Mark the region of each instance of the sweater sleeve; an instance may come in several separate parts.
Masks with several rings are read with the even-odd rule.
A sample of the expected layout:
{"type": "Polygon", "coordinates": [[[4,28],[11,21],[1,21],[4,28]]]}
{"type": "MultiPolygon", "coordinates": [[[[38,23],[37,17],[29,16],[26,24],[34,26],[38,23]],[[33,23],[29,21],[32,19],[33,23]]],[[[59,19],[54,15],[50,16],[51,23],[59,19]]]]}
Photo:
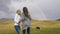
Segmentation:
{"type": "Polygon", "coordinates": [[[32,19],[30,15],[30,13],[28,17],[30,20],[32,19]]]}
{"type": "Polygon", "coordinates": [[[18,23],[21,22],[21,18],[19,17],[17,16],[19,15],[15,15],[14,22],[18,23]]]}

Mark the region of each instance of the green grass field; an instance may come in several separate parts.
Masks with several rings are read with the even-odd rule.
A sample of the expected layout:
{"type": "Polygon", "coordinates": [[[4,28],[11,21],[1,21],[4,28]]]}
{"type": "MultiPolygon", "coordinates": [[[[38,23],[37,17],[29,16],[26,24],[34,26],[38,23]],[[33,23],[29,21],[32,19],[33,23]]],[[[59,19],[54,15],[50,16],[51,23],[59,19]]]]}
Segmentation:
{"type": "MultiPolygon", "coordinates": [[[[31,25],[31,34],[60,34],[60,21],[42,21],[32,20],[31,25]],[[38,26],[40,27],[40,30],[35,28],[38,26]]],[[[17,33],[14,28],[14,24],[13,20],[9,20],[5,19],[6,20],[2,19],[4,20],[0,20],[0,34],[17,34],[17,33]]],[[[21,34],[22,32],[22,26],[21,28],[21,34]]]]}

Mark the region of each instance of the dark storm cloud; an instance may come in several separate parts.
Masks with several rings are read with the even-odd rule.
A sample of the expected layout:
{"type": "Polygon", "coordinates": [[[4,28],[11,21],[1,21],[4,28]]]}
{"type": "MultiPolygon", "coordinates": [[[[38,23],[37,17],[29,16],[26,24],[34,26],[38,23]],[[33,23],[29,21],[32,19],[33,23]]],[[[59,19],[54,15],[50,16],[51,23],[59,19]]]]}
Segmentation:
{"type": "Polygon", "coordinates": [[[11,13],[9,6],[11,4],[11,0],[0,0],[0,18],[9,18],[11,16],[10,11],[11,13]]]}
{"type": "Polygon", "coordinates": [[[8,5],[10,4],[10,0],[0,0],[0,11],[2,11],[7,12],[9,9],[8,5]]]}
{"type": "Polygon", "coordinates": [[[9,11],[9,8],[5,5],[0,5],[0,11],[4,11],[5,12],[9,11]]]}

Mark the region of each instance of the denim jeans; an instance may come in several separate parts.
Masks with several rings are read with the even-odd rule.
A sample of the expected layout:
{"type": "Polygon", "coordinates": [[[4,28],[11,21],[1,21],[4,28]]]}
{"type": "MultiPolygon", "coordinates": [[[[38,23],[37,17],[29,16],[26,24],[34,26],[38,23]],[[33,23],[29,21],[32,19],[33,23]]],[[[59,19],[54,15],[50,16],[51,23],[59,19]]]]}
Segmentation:
{"type": "Polygon", "coordinates": [[[17,31],[18,34],[20,34],[20,27],[21,26],[18,25],[14,26],[16,31],[17,31]]]}

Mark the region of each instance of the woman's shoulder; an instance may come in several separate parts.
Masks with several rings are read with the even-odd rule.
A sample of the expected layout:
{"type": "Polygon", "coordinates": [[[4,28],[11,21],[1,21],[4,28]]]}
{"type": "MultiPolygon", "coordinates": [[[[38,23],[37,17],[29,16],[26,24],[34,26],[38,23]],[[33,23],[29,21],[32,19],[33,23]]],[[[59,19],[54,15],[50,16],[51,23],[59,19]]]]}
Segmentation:
{"type": "Polygon", "coordinates": [[[24,13],[22,13],[21,15],[23,18],[24,14],[24,13]]]}

